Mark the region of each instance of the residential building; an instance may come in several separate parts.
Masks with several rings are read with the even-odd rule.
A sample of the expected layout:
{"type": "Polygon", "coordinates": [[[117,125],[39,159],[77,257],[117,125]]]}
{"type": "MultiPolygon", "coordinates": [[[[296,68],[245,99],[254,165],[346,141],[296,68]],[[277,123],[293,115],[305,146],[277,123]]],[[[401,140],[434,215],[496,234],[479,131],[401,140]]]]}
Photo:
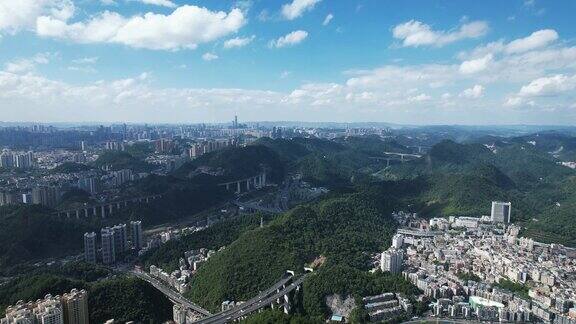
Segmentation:
{"type": "Polygon", "coordinates": [[[64,324],[89,324],[88,301],[88,295],[86,290],[82,290],[72,289],[71,293],[65,293],[62,297],[62,304],[65,316],[64,317],[64,324]]]}
{"type": "Polygon", "coordinates": [[[141,221],[133,221],[129,224],[131,224],[132,244],[134,248],[138,251],[142,249],[143,245],[142,229],[142,225],[141,221]]]}
{"type": "Polygon", "coordinates": [[[102,260],[104,264],[111,264],[115,263],[116,259],[115,246],[115,241],[114,230],[110,228],[106,227],[106,228],[101,229],[102,253],[102,260]]]}
{"type": "Polygon", "coordinates": [[[84,236],[84,257],[86,262],[91,263],[96,263],[96,233],[92,232],[90,233],[85,233],[84,236]]]}
{"type": "Polygon", "coordinates": [[[510,223],[511,217],[511,203],[509,202],[503,202],[493,201],[492,203],[491,214],[491,218],[492,222],[505,223],[510,223]]]}
{"type": "Polygon", "coordinates": [[[402,271],[403,253],[404,251],[392,248],[381,254],[381,271],[387,271],[393,273],[399,273],[402,271]]]}

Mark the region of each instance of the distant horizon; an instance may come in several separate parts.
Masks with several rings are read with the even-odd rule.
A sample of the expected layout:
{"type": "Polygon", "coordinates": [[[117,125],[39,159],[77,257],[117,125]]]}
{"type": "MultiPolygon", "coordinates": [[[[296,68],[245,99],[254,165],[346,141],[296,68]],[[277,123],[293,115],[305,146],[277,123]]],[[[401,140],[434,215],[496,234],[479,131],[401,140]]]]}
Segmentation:
{"type": "MultiPolygon", "coordinates": [[[[240,125],[244,124],[249,125],[260,124],[269,125],[286,124],[291,125],[316,125],[320,124],[344,126],[349,125],[373,125],[383,127],[466,127],[491,128],[495,127],[506,128],[528,127],[537,128],[576,128],[576,125],[548,124],[440,124],[407,124],[373,121],[344,122],[332,121],[317,121],[279,120],[275,121],[271,120],[263,121],[239,121],[240,125]]],[[[23,125],[49,125],[92,126],[131,125],[139,126],[146,125],[223,125],[231,124],[233,121],[207,122],[147,122],[125,121],[88,121],[68,122],[64,121],[46,122],[24,121],[0,121],[0,126],[12,125],[16,126],[23,125]]]]}
{"type": "Polygon", "coordinates": [[[576,125],[576,34],[572,14],[576,9],[576,2],[568,0],[553,1],[529,0],[459,2],[439,0],[427,1],[225,0],[219,1],[197,0],[96,0],[19,0],[0,2],[0,52],[0,116],[9,121],[79,122],[84,121],[179,123],[183,121],[217,122],[237,114],[248,120],[289,120],[359,122],[376,120],[403,125],[464,125],[523,124],[576,125]]]}

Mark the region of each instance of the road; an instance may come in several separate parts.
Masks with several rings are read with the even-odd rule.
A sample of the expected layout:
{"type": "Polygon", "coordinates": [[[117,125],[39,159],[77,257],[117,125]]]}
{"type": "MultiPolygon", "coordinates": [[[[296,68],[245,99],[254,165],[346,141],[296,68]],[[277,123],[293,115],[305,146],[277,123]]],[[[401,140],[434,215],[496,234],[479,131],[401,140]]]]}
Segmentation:
{"type": "Polygon", "coordinates": [[[282,279],[266,290],[262,292],[255,297],[235,307],[217,314],[204,318],[194,323],[205,324],[212,323],[216,324],[230,322],[253,312],[270,304],[275,300],[290,292],[303,282],[307,275],[305,274],[284,288],[281,288],[294,277],[291,275],[285,275],[282,279]],[[282,291],[277,292],[278,288],[282,291]]]}
{"type": "Polygon", "coordinates": [[[205,316],[210,316],[211,313],[197,305],[185,298],[180,294],[172,289],[168,287],[163,283],[147,274],[147,273],[140,271],[134,270],[130,272],[142,280],[143,280],[149,283],[164,294],[171,300],[197,312],[205,316]]]}

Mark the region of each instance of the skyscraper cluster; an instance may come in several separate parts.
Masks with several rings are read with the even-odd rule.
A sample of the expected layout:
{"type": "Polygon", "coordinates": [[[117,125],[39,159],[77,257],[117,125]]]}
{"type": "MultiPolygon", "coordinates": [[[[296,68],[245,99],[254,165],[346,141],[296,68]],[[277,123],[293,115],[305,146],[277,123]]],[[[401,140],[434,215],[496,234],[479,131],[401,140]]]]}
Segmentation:
{"type": "Polygon", "coordinates": [[[7,307],[5,317],[0,320],[0,324],[89,324],[88,301],[88,293],[84,290],[72,289],[71,293],[66,293],[61,296],[46,295],[44,299],[40,299],[34,302],[25,303],[19,300],[15,305],[7,307]]]}
{"type": "MultiPolygon", "coordinates": [[[[138,251],[142,248],[143,244],[142,239],[142,226],[141,221],[133,221],[130,223],[131,237],[131,246],[128,240],[128,232],[126,224],[120,224],[110,227],[102,228],[100,232],[101,240],[101,259],[103,264],[114,264],[116,261],[118,256],[130,250],[131,247],[138,251]]],[[[84,234],[84,257],[87,262],[93,263],[97,263],[97,242],[96,233],[92,232],[88,232],[84,234]]]]}

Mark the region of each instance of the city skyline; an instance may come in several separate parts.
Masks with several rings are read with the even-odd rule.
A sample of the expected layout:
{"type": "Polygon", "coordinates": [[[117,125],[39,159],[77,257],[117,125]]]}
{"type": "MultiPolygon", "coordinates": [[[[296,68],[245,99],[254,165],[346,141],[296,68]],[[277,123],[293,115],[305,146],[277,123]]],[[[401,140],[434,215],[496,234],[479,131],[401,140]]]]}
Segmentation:
{"type": "Polygon", "coordinates": [[[258,1],[111,0],[91,1],[53,0],[27,0],[0,3],[0,108],[4,122],[148,122],[195,123],[228,120],[236,114],[249,121],[384,122],[403,124],[540,124],[568,125],[575,123],[576,56],[575,35],[569,15],[576,5],[569,1],[547,2],[535,0],[463,4],[443,1],[413,2],[300,0],[258,1]]]}

